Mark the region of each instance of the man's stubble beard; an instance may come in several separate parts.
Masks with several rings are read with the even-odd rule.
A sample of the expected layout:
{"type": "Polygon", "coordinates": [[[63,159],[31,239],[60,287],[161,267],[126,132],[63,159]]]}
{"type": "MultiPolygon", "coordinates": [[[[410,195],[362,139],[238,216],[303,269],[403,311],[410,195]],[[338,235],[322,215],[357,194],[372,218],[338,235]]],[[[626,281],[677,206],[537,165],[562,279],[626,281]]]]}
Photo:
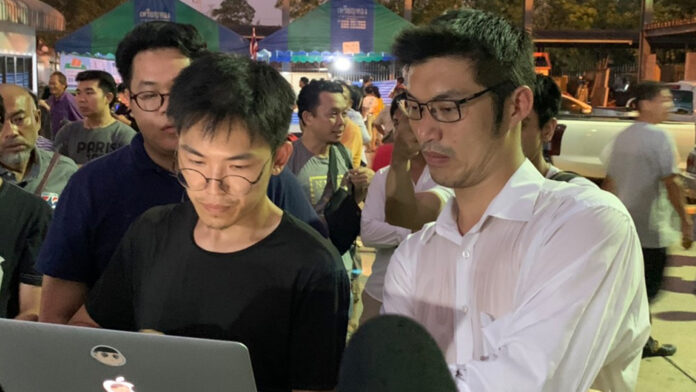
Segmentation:
{"type": "Polygon", "coordinates": [[[27,149],[27,150],[15,153],[6,153],[0,154],[0,163],[5,166],[14,169],[18,169],[26,163],[30,159],[31,155],[31,149],[27,149]]]}
{"type": "MultiPolygon", "coordinates": [[[[439,185],[451,188],[468,188],[477,185],[485,180],[488,175],[484,173],[490,173],[494,171],[490,167],[494,158],[496,149],[501,148],[501,143],[495,143],[504,137],[501,125],[495,124],[493,128],[490,130],[492,137],[487,147],[486,151],[482,155],[483,159],[474,166],[464,172],[456,178],[441,178],[438,173],[431,170],[431,176],[435,182],[439,185]]],[[[456,170],[453,175],[457,176],[456,170]]]]}

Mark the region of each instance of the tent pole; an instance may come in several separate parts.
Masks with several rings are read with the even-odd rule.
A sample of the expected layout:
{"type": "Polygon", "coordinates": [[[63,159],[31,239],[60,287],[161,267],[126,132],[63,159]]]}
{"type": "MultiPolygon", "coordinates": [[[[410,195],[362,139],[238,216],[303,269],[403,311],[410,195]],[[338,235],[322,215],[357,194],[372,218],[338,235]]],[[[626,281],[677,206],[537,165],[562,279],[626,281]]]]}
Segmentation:
{"type": "Polygon", "coordinates": [[[412,0],[404,0],[404,17],[407,21],[411,22],[412,18],[412,0]]]}
{"type": "Polygon", "coordinates": [[[282,5],[282,27],[287,27],[290,21],[290,0],[283,0],[282,5]]]}
{"type": "MultiPolygon", "coordinates": [[[[283,0],[282,5],[282,25],[285,29],[289,25],[290,21],[290,0],[283,0]]],[[[282,64],[282,72],[291,72],[291,62],[285,63],[284,61],[282,64]]]]}

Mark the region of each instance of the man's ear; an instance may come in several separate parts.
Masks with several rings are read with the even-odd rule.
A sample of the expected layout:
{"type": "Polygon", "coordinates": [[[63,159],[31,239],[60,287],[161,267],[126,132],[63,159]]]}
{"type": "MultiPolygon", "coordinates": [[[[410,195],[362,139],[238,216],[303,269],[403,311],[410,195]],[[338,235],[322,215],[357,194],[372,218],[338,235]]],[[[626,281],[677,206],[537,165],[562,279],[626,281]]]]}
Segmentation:
{"type": "Polygon", "coordinates": [[[519,123],[529,115],[533,107],[533,91],[527,86],[520,86],[512,92],[509,102],[512,108],[510,121],[510,125],[519,123]]]}
{"type": "Polygon", "coordinates": [[[314,117],[311,111],[307,110],[303,112],[300,120],[303,125],[309,124],[314,117]]]}
{"type": "Polygon", "coordinates": [[[554,117],[547,121],[546,123],[541,130],[541,138],[542,142],[547,143],[545,142],[550,142],[553,137],[556,128],[558,123],[557,119],[554,117]]]}
{"type": "Polygon", "coordinates": [[[41,122],[41,111],[40,107],[36,107],[34,112],[33,114],[35,123],[38,124],[39,130],[40,130],[42,125],[41,122]]]}
{"type": "Polygon", "coordinates": [[[109,92],[105,94],[105,98],[107,99],[107,105],[108,105],[114,101],[115,97],[115,95],[113,93],[109,92]]]}
{"type": "Polygon", "coordinates": [[[285,141],[282,145],[277,148],[274,154],[273,158],[272,169],[271,171],[272,175],[279,175],[283,170],[293,151],[293,146],[289,141],[285,141]]]}

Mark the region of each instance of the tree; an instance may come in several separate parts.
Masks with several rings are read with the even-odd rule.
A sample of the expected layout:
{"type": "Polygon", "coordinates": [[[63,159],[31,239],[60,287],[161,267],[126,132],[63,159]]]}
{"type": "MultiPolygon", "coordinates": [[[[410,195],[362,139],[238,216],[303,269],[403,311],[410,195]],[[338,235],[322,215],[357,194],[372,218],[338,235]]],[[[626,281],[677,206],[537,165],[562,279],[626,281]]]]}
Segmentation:
{"type": "MultiPolygon", "coordinates": [[[[328,0],[290,0],[290,16],[291,20],[300,18],[315,8],[322,4],[328,0]]],[[[277,0],[275,7],[282,10],[283,4],[283,0],[277,0]]]]}
{"type": "Polygon", "coordinates": [[[239,25],[248,25],[252,23],[256,12],[254,8],[250,6],[246,0],[224,0],[220,5],[220,7],[213,10],[211,15],[220,23],[229,27],[239,25]]]}
{"type": "Polygon", "coordinates": [[[57,40],[70,33],[86,25],[120,5],[128,0],[102,0],[98,1],[90,0],[41,0],[45,3],[51,6],[63,14],[66,22],[66,27],[64,32],[56,33],[40,33],[36,35],[50,46],[53,46],[57,40]]]}
{"type": "MultiPolygon", "coordinates": [[[[436,17],[451,9],[458,9],[462,3],[460,0],[413,0],[412,7],[412,22],[417,25],[426,24],[436,17]]],[[[383,2],[386,7],[403,16],[404,0],[385,0],[383,2]]]]}
{"type": "Polygon", "coordinates": [[[654,22],[660,22],[678,19],[684,19],[694,17],[696,17],[696,2],[692,0],[656,0],[654,6],[654,22]]]}

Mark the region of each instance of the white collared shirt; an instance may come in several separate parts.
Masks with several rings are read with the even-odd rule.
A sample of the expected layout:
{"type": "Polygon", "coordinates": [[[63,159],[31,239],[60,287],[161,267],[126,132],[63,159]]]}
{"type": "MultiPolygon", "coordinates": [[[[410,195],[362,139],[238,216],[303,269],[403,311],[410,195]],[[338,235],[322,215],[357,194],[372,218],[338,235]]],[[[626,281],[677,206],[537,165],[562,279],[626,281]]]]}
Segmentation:
{"type": "Polygon", "coordinates": [[[629,391],[635,388],[643,345],[649,336],[649,323],[640,244],[630,216],[618,199],[605,191],[546,179],[526,160],[491,202],[479,222],[462,237],[457,227],[455,199],[450,201],[436,221],[406,239],[392,256],[385,279],[383,312],[409,316],[421,323],[434,337],[452,370],[460,391],[585,391],[592,386],[604,391],[629,391]]]}
{"type": "MultiPolygon", "coordinates": [[[[376,300],[381,301],[385,274],[390,259],[397,246],[411,233],[410,229],[392,225],[386,222],[385,210],[386,198],[386,184],[390,166],[378,170],[368,188],[367,195],[361,217],[361,239],[364,245],[375,248],[376,252],[375,259],[372,265],[372,271],[365,285],[365,291],[376,300]]],[[[453,190],[436,184],[430,175],[427,165],[414,185],[415,192],[419,193],[428,191],[439,197],[443,205],[454,196],[453,190]]]]}

